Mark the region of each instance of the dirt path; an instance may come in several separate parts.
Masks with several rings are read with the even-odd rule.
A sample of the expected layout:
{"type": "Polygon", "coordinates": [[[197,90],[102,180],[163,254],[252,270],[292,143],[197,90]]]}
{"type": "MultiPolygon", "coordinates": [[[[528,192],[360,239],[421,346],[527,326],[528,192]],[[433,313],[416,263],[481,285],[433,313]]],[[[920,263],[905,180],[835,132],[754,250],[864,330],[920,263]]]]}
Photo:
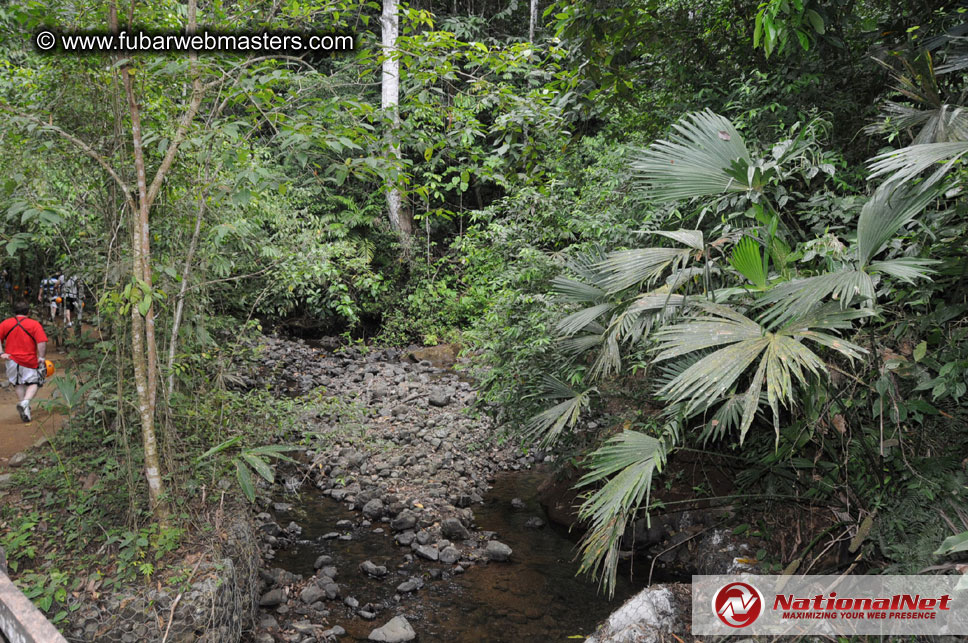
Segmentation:
{"type": "MultiPolygon", "coordinates": [[[[4,469],[10,457],[36,443],[42,437],[51,437],[61,427],[62,417],[58,414],[52,414],[43,408],[39,401],[50,398],[56,387],[53,380],[60,376],[62,371],[58,370],[39,391],[31,405],[33,420],[29,423],[22,422],[16,409],[17,399],[15,390],[3,376],[2,382],[5,386],[0,391],[0,469],[4,469]]],[[[65,354],[56,351],[47,353],[47,358],[54,362],[58,369],[65,367],[68,359],[65,354]]]]}

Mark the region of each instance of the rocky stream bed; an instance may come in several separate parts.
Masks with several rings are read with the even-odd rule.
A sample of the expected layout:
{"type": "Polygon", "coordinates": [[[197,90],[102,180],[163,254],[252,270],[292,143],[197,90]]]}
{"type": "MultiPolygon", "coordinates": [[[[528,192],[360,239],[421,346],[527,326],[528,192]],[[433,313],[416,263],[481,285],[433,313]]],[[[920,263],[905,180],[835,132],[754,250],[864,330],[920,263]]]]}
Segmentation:
{"type": "MultiPolygon", "coordinates": [[[[475,397],[472,385],[451,368],[453,351],[434,351],[336,349],[334,344],[266,338],[263,359],[241,379],[241,387],[266,386],[291,396],[320,392],[337,403],[310,419],[305,431],[316,436],[315,445],[299,454],[303,464],[286,477],[269,508],[257,516],[264,566],[260,572],[259,613],[250,641],[306,643],[325,640],[426,641],[496,641],[561,640],[588,635],[643,584],[650,570],[639,570],[633,583],[623,578],[613,602],[606,601],[588,578],[576,578],[575,534],[547,522],[547,515],[537,501],[537,489],[549,476],[554,455],[541,452],[524,453],[509,442],[499,443],[490,420],[470,409],[475,397]]],[[[697,549],[723,554],[701,571],[717,573],[740,559],[738,546],[700,520],[677,514],[665,529],[646,530],[655,541],[671,536],[696,541],[678,550],[691,558],[697,549]]],[[[685,615],[678,611],[656,615],[655,630],[682,628],[685,615]]],[[[639,634],[629,637],[602,640],[645,640],[639,634]]],[[[681,599],[684,589],[670,594],[681,599]]]]}

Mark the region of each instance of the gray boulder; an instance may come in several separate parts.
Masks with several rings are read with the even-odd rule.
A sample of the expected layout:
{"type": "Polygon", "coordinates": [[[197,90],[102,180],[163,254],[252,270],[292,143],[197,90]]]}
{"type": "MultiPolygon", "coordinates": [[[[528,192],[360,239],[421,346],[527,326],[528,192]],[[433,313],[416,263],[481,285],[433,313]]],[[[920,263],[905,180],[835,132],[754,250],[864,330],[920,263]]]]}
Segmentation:
{"type": "Polygon", "coordinates": [[[401,643],[412,640],[416,638],[416,633],[405,618],[401,616],[396,616],[384,625],[372,631],[368,637],[368,640],[389,643],[401,643]]]}
{"type": "Polygon", "coordinates": [[[468,530],[458,518],[451,517],[443,520],[441,524],[441,534],[446,538],[457,541],[465,540],[471,537],[468,530]]]}
{"type": "Polygon", "coordinates": [[[362,511],[365,517],[371,520],[377,520],[383,516],[384,512],[384,504],[378,499],[372,499],[363,506],[362,511]]]}
{"type": "Polygon", "coordinates": [[[395,531],[402,531],[411,529],[416,525],[417,517],[415,513],[409,509],[405,509],[390,521],[390,527],[395,531]]]}
{"type": "Polygon", "coordinates": [[[512,549],[505,544],[495,540],[487,542],[486,551],[487,558],[491,561],[500,562],[508,561],[512,553],[512,549]]]}
{"type": "Polygon", "coordinates": [[[660,643],[672,639],[668,634],[685,631],[686,625],[691,608],[691,590],[689,584],[671,584],[669,585],[653,585],[643,590],[631,598],[609,616],[606,622],[590,637],[586,639],[586,643],[660,643]]]}

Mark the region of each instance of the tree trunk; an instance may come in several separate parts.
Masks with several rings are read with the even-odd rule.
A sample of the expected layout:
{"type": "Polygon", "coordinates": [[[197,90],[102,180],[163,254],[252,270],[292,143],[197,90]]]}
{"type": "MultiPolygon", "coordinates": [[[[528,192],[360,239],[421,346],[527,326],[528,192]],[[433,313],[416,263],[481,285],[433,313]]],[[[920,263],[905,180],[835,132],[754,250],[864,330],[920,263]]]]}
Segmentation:
{"type": "Polygon", "coordinates": [[[529,33],[529,42],[534,42],[535,32],[538,19],[538,4],[537,0],[530,0],[530,10],[529,33]]]}
{"type": "MultiPolygon", "coordinates": [[[[389,147],[389,155],[391,162],[399,168],[400,150],[396,132],[399,121],[399,60],[395,51],[399,28],[399,7],[398,0],[383,0],[383,11],[381,17],[383,54],[381,93],[381,107],[390,116],[391,126],[387,136],[389,147]]],[[[403,208],[401,191],[394,181],[387,185],[387,202],[389,219],[392,227],[399,233],[401,239],[407,245],[413,229],[412,215],[403,208]]]]}
{"type": "Polygon", "coordinates": [[[121,69],[132,127],[132,143],[137,185],[137,208],[132,211],[132,287],[144,284],[148,287],[149,306],[143,317],[137,304],[131,304],[132,327],[132,357],[138,401],[138,408],[142,429],[145,469],[150,504],[153,514],[162,521],[170,514],[170,509],[165,499],[154,420],[157,362],[151,297],[149,205],[147,177],[145,168],[139,107],[135,97],[133,77],[129,67],[125,64],[121,69]]]}

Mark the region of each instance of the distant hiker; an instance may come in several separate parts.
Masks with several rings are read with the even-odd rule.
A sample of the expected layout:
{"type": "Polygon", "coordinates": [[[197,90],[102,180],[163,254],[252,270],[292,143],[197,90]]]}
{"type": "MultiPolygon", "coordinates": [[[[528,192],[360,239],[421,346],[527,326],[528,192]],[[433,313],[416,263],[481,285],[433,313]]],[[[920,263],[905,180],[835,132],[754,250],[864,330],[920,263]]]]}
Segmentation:
{"type": "Polygon", "coordinates": [[[29,312],[29,304],[22,299],[13,304],[15,316],[7,319],[0,323],[0,340],[3,350],[0,358],[7,360],[6,373],[10,383],[14,385],[18,398],[17,410],[22,420],[28,423],[31,419],[30,402],[46,378],[47,368],[45,362],[46,346],[48,339],[41,324],[27,316],[29,312]]]}
{"type": "Polygon", "coordinates": [[[73,327],[72,318],[72,312],[76,312],[76,319],[80,324],[81,316],[81,305],[82,307],[81,286],[80,281],[76,275],[73,275],[65,281],[63,287],[64,309],[64,319],[68,328],[73,327]]]}
{"type": "Polygon", "coordinates": [[[62,281],[59,277],[51,276],[42,280],[38,294],[38,302],[43,303],[46,298],[49,309],[50,320],[55,321],[59,303],[57,300],[60,296],[62,281]]]}

